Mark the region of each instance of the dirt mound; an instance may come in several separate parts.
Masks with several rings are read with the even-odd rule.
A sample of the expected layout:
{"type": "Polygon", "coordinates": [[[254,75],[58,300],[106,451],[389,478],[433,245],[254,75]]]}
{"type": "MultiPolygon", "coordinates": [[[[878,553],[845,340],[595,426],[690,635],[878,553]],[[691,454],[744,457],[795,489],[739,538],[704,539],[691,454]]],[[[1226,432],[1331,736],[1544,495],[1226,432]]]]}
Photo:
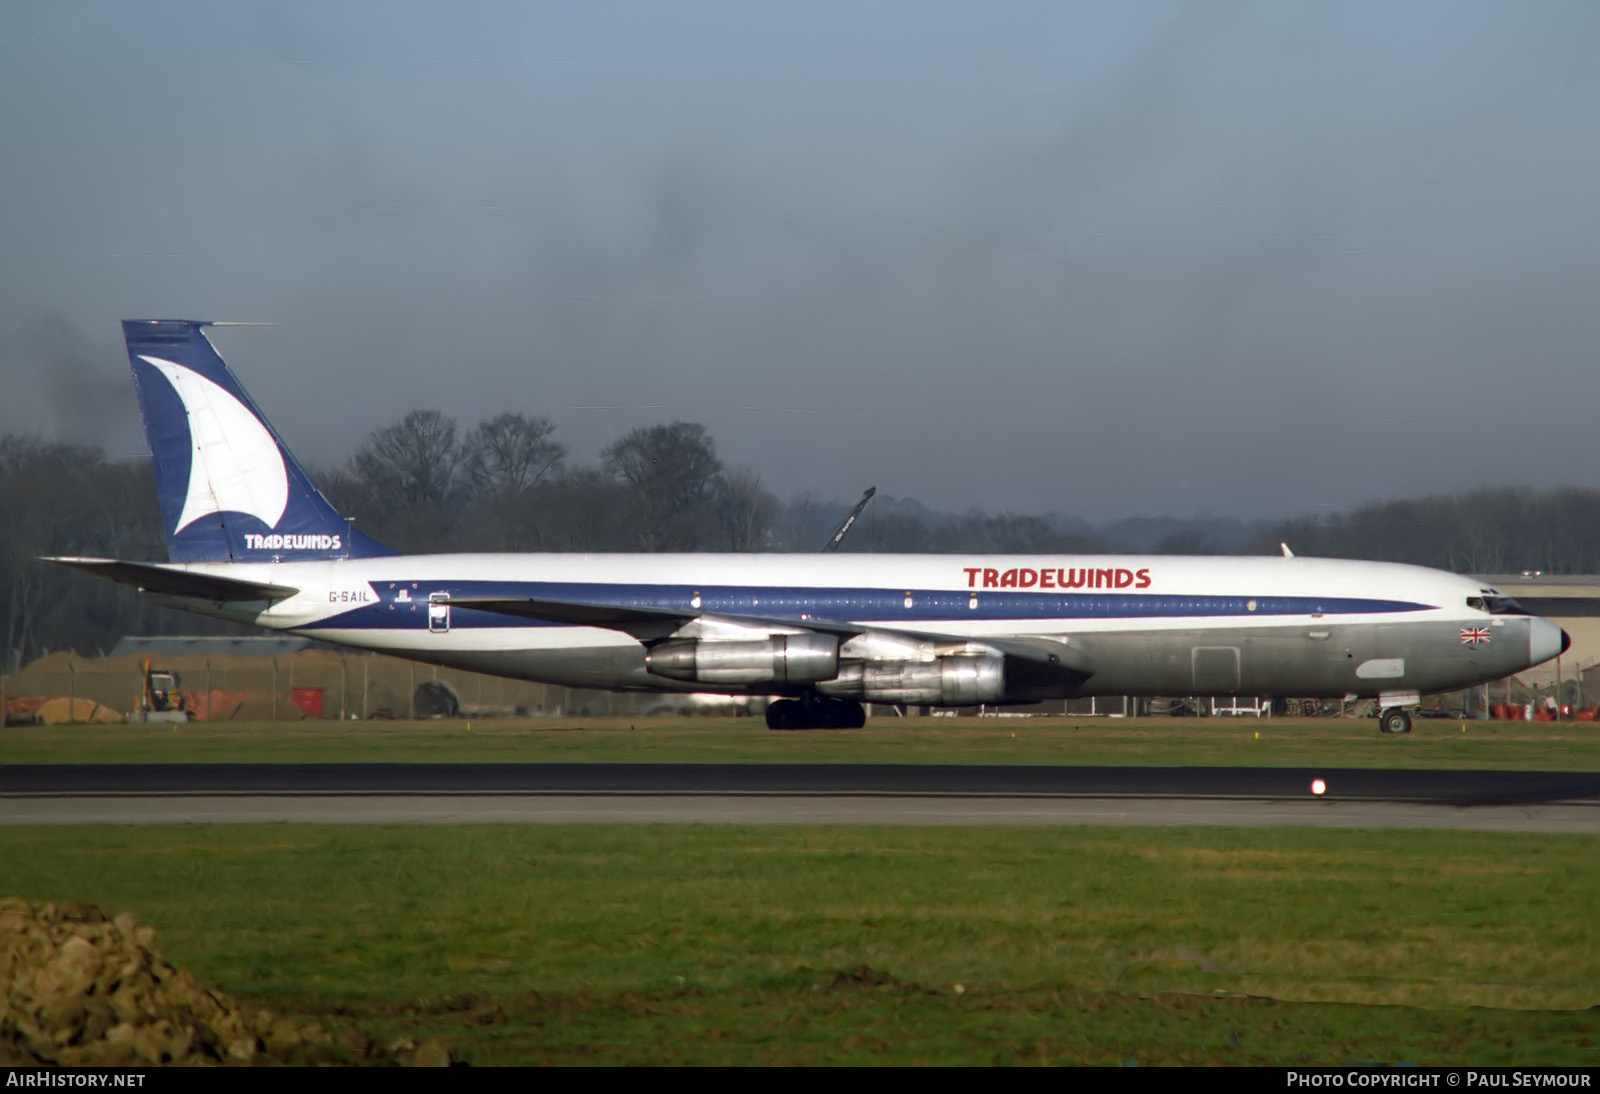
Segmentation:
{"type": "Polygon", "coordinates": [[[62,725],[71,723],[118,724],[127,720],[121,713],[90,699],[84,698],[72,699],[61,696],[46,698],[35,710],[35,723],[43,725],[62,725]]]}
{"type": "Polygon", "coordinates": [[[75,1066],[380,1064],[445,1065],[451,1058],[438,1042],[400,1041],[385,1050],[358,1031],[331,1032],[317,1021],[283,1015],[205,987],[190,973],[171,967],[153,950],[154,928],[137,925],[130,914],[110,919],[94,905],[69,903],[32,905],[18,898],[0,898],[0,982],[6,993],[0,1005],[0,1066],[52,1064],[75,1066]]]}

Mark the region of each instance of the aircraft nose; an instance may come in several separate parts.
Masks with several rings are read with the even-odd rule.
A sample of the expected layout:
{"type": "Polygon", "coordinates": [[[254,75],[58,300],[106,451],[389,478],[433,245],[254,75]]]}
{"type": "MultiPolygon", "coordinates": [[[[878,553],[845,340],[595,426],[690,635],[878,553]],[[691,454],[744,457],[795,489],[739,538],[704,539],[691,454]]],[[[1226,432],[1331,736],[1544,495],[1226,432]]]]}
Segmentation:
{"type": "Polygon", "coordinates": [[[1555,623],[1543,618],[1534,618],[1531,623],[1529,634],[1529,652],[1530,664],[1538,664],[1565,653],[1571,644],[1571,636],[1555,623]]]}

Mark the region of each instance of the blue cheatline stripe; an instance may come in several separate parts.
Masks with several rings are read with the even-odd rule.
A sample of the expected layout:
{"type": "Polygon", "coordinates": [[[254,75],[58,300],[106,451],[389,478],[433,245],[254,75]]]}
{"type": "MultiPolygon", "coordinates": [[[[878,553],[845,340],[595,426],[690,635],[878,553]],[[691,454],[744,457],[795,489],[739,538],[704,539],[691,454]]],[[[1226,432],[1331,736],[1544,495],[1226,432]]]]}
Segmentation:
{"type": "MultiPolygon", "coordinates": [[[[428,595],[445,592],[452,597],[485,596],[555,600],[604,605],[794,619],[871,620],[910,625],[943,621],[1074,619],[1152,619],[1198,617],[1255,617],[1407,613],[1428,610],[1433,606],[1407,601],[1344,597],[1218,596],[1141,593],[1080,593],[743,586],[681,586],[626,584],[460,581],[374,582],[381,601],[320,620],[314,627],[352,629],[426,628],[428,595]],[[394,597],[403,589],[408,599],[398,603],[394,597]]],[[[450,629],[563,625],[453,606],[450,629]]]]}

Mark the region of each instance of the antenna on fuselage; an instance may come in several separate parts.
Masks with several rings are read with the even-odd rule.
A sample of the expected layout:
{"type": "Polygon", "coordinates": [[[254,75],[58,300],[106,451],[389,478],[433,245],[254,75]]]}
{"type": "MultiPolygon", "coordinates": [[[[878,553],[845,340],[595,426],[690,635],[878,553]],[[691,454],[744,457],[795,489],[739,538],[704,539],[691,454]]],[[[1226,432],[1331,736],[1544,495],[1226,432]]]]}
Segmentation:
{"type": "Polygon", "coordinates": [[[875,494],[876,486],[870,486],[860,500],[844,519],[828,542],[821,550],[825,553],[835,551],[843,540],[861,513],[875,494]]]}

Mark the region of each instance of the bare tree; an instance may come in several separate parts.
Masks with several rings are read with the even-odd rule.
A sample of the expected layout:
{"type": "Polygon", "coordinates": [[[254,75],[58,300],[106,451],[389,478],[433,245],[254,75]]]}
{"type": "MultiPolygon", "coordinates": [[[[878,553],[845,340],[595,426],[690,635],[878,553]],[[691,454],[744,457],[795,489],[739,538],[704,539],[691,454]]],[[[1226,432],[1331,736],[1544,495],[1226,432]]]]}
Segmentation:
{"type": "Polygon", "coordinates": [[[431,505],[441,505],[450,499],[456,487],[460,454],[455,420],[435,410],[412,410],[400,422],[372,431],[352,461],[352,468],[371,488],[381,492],[393,504],[412,511],[431,505]]]}
{"type": "Polygon", "coordinates": [[[535,516],[518,521],[519,532],[530,548],[547,550],[611,551],[636,549],[639,544],[637,515],[634,510],[634,494],[631,488],[595,468],[580,468],[563,472],[524,495],[522,500],[536,508],[535,516]]]}
{"type": "Polygon", "coordinates": [[[677,422],[632,430],[602,452],[602,469],[631,488],[633,507],[638,517],[638,542],[648,550],[694,550],[707,544],[716,526],[714,507],[723,476],[723,466],[704,427],[696,423],[677,422]]]}
{"type": "Polygon", "coordinates": [[[237,629],[162,609],[129,590],[40,562],[40,555],[89,555],[134,558],[160,558],[164,540],[148,461],[110,461],[96,448],[43,441],[35,437],[0,435],[0,577],[0,667],[53,649],[72,648],[86,651],[107,648],[120,634],[182,628],[188,633],[237,629]]]}
{"type": "Polygon", "coordinates": [[[1503,488],[1372,504],[1322,521],[1303,519],[1286,523],[1270,538],[1290,542],[1298,553],[1401,561],[1470,573],[1499,573],[1533,568],[1553,573],[1594,572],[1600,565],[1600,492],[1573,488],[1546,492],[1503,488]]]}
{"type": "Polygon", "coordinates": [[[742,468],[726,474],[723,478],[716,505],[718,519],[727,549],[735,551],[752,551],[770,548],[779,507],[776,498],[765,489],[758,476],[748,469],[742,468]]]}
{"type": "Polygon", "coordinates": [[[506,413],[480,423],[468,435],[462,444],[462,463],[467,484],[476,496],[485,497],[525,491],[550,472],[560,470],[566,448],[551,438],[556,426],[548,419],[515,413],[506,413]]]}
{"type": "Polygon", "coordinates": [[[36,436],[0,436],[0,511],[7,515],[0,529],[0,573],[6,588],[5,660],[23,660],[42,651],[55,636],[45,637],[42,618],[56,599],[51,594],[60,579],[37,561],[38,555],[84,553],[98,540],[89,490],[105,460],[99,449],[44,441],[36,436]]]}

